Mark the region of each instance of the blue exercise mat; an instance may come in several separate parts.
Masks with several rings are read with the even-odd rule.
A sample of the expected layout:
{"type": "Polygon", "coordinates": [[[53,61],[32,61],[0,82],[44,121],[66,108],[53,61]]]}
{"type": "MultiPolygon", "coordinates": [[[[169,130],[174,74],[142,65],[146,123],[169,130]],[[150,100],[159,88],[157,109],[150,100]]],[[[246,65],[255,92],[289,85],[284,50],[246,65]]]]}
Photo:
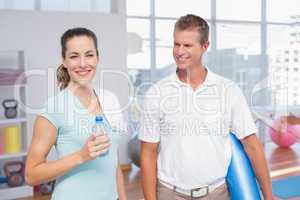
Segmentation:
{"type": "Polygon", "coordinates": [[[256,180],[250,161],[241,143],[235,135],[231,133],[230,138],[232,146],[232,157],[231,162],[229,166],[228,171],[226,178],[227,183],[229,192],[230,192],[231,200],[261,200],[260,193],[256,180]]]}
{"type": "Polygon", "coordinates": [[[295,197],[300,197],[300,176],[295,176],[287,178],[278,180],[272,182],[274,196],[275,195],[279,197],[285,199],[295,197]]]}

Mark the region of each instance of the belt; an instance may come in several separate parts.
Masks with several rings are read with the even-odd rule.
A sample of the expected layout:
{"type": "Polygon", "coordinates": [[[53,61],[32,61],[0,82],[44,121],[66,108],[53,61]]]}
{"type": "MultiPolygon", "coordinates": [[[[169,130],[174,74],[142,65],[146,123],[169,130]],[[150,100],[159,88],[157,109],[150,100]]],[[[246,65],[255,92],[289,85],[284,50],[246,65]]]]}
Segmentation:
{"type": "Polygon", "coordinates": [[[159,181],[162,185],[172,190],[173,190],[173,192],[189,197],[195,198],[204,197],[208,195],[209,193],[213,191],[217,188],[225,183],[225,180],[223,179],[219,179],[210,184],[202,186],[197,188],[189,189],[184,189],[168,183],[160,180],[159,181]]]}

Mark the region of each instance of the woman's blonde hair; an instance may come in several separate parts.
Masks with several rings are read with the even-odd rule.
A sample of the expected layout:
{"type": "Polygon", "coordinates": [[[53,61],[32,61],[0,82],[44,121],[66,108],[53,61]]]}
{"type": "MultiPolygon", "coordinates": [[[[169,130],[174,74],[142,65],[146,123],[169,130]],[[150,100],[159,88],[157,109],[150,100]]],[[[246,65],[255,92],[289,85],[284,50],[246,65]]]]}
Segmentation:
{"type": "MultiPolygon", "coordinates": [[[[92,39],[96,49],[97,56],[99,56],[97,41],[97,37],[96,37],[95,33],[90,30],[85,28],[77,27],[78,28],[73,28],[68,30],[62,35],[61,40],[61,48],[62,58],[65,59],[67,47],[66,48],[66,43],[72,38],[76,36],[86,36],[92,39]]],[[[67,69],[62,64],[58,67],[56,75],[57,75],[58,87],[59,85],[60,90],[61,90],[65,89],[68,85],[70,81],[70,76],[67,69]]]]}

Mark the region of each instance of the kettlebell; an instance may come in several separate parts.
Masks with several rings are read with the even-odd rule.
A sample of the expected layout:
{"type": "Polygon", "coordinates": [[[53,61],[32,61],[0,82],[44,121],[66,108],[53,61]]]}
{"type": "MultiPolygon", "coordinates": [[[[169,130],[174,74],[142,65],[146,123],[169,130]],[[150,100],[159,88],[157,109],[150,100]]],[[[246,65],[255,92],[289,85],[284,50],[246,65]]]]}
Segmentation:
{"type": "Polygon", "coordinates": [[[4,166],[4,172],[7,178],[7,185],[10,187],[15,187],[23,185],[25,181],[24,176],[24,163],[20,161],[13,161],[11,162],[7,162],[4,166]]]}
{"type": "Polygon", "coordinates": [[[55,181],[51,181],[49,182],[40,184],[39,191],[40,189],[41,194],[46,195],[48,195],[52,193],[54,189],[55,181]]]}
{"type": "Polygon", "coordinates": [[[2,104],[5,110],[4,114],[6,118],[16,118],[17,114],[17,101],[13,99],[7,99],[3,101],[2,104]]]}

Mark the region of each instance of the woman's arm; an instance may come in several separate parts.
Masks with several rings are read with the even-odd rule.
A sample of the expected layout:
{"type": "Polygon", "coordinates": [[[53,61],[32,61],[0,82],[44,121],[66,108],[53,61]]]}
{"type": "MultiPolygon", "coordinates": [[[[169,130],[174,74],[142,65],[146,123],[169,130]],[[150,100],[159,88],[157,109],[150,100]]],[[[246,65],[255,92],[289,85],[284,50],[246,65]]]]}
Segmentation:
{"type": "Polygon", "coordinates": [[[32,140],[30,148],[28,154],[26,163],[25,176],[26,182],[30,185],[35,185],[53,180],[63,175],[75,167],[87,161],[91,160],[95,158],[99,155],[105,153],[108,149],[110,145],[109,140],[106,136],[99,136],[97,137],[93,135],[89,138],[83,148],[79,151],[64,157],[58,160],[49,162],[46,161],[47,156],[52,146],[55,144],[57,136],[57,131],[56,127],[45,118],[40,116],[38,116],[35,122],[32,140]]]}
{"type": "Polygon", "coordinates": [[[119,200],[127,200],[125,186],[124,182],[124,178],[122,170],[120,166],[121,165],[118,165],[117,172],[117,186],[119,198],[119,200]]]}

